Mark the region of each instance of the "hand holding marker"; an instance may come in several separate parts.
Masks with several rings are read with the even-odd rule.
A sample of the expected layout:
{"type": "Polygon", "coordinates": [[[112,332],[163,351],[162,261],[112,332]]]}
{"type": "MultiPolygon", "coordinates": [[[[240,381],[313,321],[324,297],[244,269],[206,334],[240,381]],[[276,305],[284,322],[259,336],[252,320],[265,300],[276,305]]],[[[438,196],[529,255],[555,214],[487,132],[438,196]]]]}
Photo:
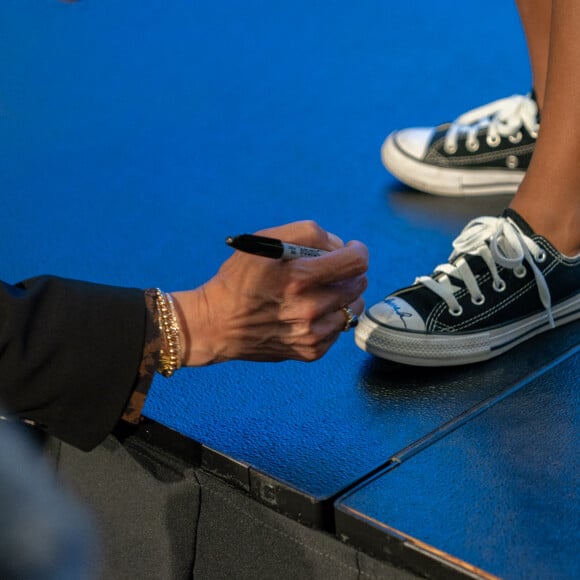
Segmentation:
{"type": "MultiPolygon", "coordinates": [[[[251,254],[274,259],[290,260],[307,257],[318,257],[329,252],[325,250],[292,244],[284,242],[278,239],[262,236],[250,234],[243,234],[236,236],[228,236],[225,243],[237,250],[251,254]]],[[[341,308],[345,315],[346,319],[343,331],[347,331],[357,325],[359,321],[358,317],[349,306],[345,306],[341,308]]]]}

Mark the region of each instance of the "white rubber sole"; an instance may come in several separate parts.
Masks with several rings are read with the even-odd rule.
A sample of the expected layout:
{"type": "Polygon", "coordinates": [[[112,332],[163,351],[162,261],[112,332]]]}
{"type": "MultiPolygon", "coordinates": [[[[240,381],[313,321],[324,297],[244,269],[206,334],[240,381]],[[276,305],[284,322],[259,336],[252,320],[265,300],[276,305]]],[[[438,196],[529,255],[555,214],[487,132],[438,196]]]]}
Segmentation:
{"type": "MultiPolygon", "coordinates": [[[[519,344],[539,334],[551,329],[546,312],[542,312],[508,325],[494,328],[481,332],[449,334],[427,334],[415,331],[400,330],[380,325],[364,313],[360,317],[358,325],[355,330],[355,343],[363,350],[380,358],[415,366],[452,366],[488,360],[502,354],[519,344]]],[[[580,293],[554,307],[552,311],[556,326],[561,326],[572,321],[580,319],[580,293]]]]}
{"type": "Polygon", "coordinates": [[[393,132],[385,141],[381,149],[381,156],[383,164],[391,174],[404,183],[414,188],[427,193],[445,196],[479,196],[505,194],[514,194],[525,175],[525,171],[507,170],[475,170],[453,169],[435,166],[424,163],[408,155],[397,146],[393,132]]]}

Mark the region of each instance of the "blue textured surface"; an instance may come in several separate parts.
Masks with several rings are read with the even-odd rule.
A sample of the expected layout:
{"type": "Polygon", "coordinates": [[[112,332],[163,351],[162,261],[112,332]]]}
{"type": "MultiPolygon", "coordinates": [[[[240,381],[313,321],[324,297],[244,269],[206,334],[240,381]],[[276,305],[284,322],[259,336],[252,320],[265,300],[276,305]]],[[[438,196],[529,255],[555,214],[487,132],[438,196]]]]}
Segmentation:
{"type": "MultiPolygon", "coordinates": [[[[360,541],[360,530],[352,537],[348,515],[361,519],[370,527],[388,526],[504,579],[571,579],[580,577],[580,559],[577,554],[580,543],[580,507],[578,467],[580,459],[578,426],[580,422],[580,353],[572,357],[474,418],[429,447],[382,476],[354,491],[336,506],[348,516],[337,529],[338,534],[360,541]]],[[[413,561],[414,553],[410,548],[405,555],[407,563],[413,561]]],[[[381,552],[381,545],[373,545],[375,552],[381,552]]],[[[385,529],[386,535],[393,535],[393,530],[385,529]]]]}
{"type": "MultiPolygon", "coordinates": [[[[513,4],[504,0],[476,0],[466,3],[418,1],[396,2],[382,0],[268,3],[259,0],[151,3],[128,0],[85,0],[71,5],[53,1],[3,0],[0,4],[0,256],[2,278],[13,282],[42,272],[120,285],[178,290],[197,286],[211,276],[230,252],[223,242],[226,235],[309,217],[346,239],[365,240],[371,251],[369,302],[376,301],[392,290],[430,271],[450,253],[449,243],[469,218],[501,211],[507,199],[445,200],[406,190],[382,169],[378,147],[393,128],[438,123],[494,98],[529,90],[530,80],[523,37],[513,4]]],[[[374,362],[354,346],[351,335],[344,335],[326,358],[312,365],[239,363],[198,370],[182,370],[172,381],[156,380],[146,406],[146,415],[316,497],[327,497],[357,479],[421,436],[549,361],[577,341],[578,325],[525,345],[504,359],[464,369],[425,372],[374,362]]]]}
{"type": "MultiPolygon", "coordinates": [[[[230,252],[222,242],[230,234],[301,218],[314,218],[346,239],[359,238],[370,244],[372,261],[370,297],[380,296],[439,263],[449,253],[448,243],[474,209],[458,200],[454,221],[448,222],[445,204],[419,208],[427,196],[393,192],[396,183],[381,167],[378,149],[387,132],[395,127],[441,121],[492,98],[529,89],[529,73],[514,7],[500,0],[471,2],[458,12],[453,4],[436,5],[426,0],[415,2],[297,2],[269,5],[259,1],[195,3],[179,0],[166,4],[111,0],[65,4],[57,1],[5,0],[0,5],[0,190],[2,197],[0,257],[4,279],[14,280],[44,272],[118,284],[182,289],[204,282],[230,252]],[[492,29],[495,42],[486,43],[492,29]],[[489,52],[474,48],[488,44],[489,52]]],[[[502,202],[490,202],[492,213],[502,202]]]]}

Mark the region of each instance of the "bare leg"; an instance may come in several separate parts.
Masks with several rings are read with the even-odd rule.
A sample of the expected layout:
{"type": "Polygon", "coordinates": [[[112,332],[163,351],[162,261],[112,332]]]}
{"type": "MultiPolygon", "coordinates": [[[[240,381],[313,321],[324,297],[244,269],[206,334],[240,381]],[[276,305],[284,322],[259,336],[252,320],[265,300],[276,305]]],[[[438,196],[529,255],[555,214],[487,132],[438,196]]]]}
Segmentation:
{"type": "Polygon", "coordinates": [[[580,132],[580,77],[578,73],[580,66],[580,3],[575,0],[552,0],[552,9],[550,44],[544,105],[540,132],[533,158],[525,178],[510,205],[523,216],[537,232],[545,236],[562,252],[573,256],[580,252],[580,132]]]}
{"type": "Polygon", "coordinates": [[[548,60],[549,49],[552,0],[515,0],[526,37],[532,72],[532,79],[540,110],[543,108],[548,60]]]}

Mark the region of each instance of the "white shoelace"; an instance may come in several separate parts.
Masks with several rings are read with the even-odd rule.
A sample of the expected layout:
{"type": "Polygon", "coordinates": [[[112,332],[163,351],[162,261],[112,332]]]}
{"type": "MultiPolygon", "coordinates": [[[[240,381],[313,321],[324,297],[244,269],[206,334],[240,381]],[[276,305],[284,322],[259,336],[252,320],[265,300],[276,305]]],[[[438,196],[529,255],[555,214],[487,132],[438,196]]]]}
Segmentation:
{"type": "Polygon", "coordinates": [[[514,95],[482,106],[463,114],[453,122],[446,133],[444,145],[445,151],[451,154],[456,153],[458,138],[466,134],[466,148],[473,153],[479,149],[478,132],[482,129],[486,129],[486,142],[491,148],[499,145],[502,137],[506,137],[514,144],[520,143],[523,135],[520,129],[524,127],[531,136],[537,137],[539,126],[537,119],[537,105],[530,95],[514,95]]]}
{"type": "Polygon", "coordinates": [[[461,288],[453,285],[450,276],[463,281],[473,303],[481,305],[485,302],[485,297],[479,287],[477,280],[464,256],[465,254],[479,256],[485,261],[493,279],[493,290],[502,293],[506,288],[506,284],[499,274],[497,265],[513,270],[518,278],[526,275],[524,261],[528,263],[534,275],[540,299],[548,315],[550,325],[554,327],[549,288],[545,279],[537,264],[544,262],[547,256],[543,249],[529,237],[525,235],[513,220],[503,217],[481,217],[470,221],[453,243],[454,249],[449,258],[449,263],[437,266],[434,272],[438,275],[434,278],[427,276],[418,277],[415,281],[424,285],[445,301],[452,315],[460,316],[463,311],[454,294],[461,288]]]}

